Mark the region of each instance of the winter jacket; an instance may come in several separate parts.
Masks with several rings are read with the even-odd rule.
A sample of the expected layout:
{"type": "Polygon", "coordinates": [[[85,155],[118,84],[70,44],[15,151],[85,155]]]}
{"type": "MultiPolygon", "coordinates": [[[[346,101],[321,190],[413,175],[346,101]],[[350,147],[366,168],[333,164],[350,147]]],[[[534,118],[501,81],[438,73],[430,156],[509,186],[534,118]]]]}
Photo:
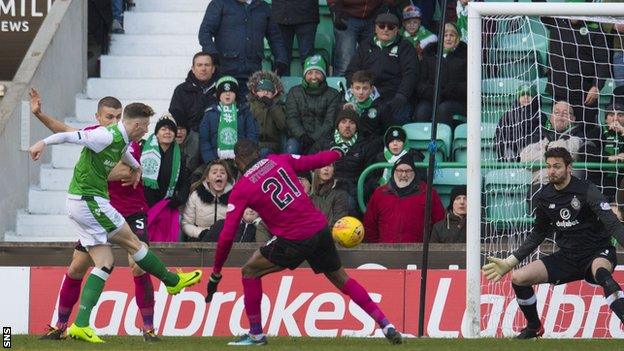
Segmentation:
{"type": "Polygon", "coordinates": [[[232,184],[227,184],[223,194],[216,196],[202,184],[190,195],[182,216],[182,229],[185,235],[194,238],[198,238],[203,230],[208,229],[218,221],[225,219],[227,208],[227,203],[230,192],[232,188],[232,184]]]}
{"type": "MultiPolygon", "coordinates": [[[[464,42],[460,42],[454,50],[442,58],[440,72],[440,102],[451,100],[466,104],[467,86],[467,47],[464,42]]],[[[437,61],[437,50],[439,43],[435,43],[428,46],[425,50],[420,72],[420,80],[416,87],[416,99],[433,102],[437,61]]]]}
{"type": "Polygon", "coordinates": [[[261,69],[264,52],[264,37],[268,39],[275,62],[288,63],[287,54],[281,34],[277,25],[271,18],[271,9],[269,4],[262,0],[252,0],[251,4],[234,0],[213,0],[208,4],[199,32],[199,40],[202,50],[211,54],[216,53],[220,54],[219,70],[222,75],[229,75],[246,80],[249,75],[261,69]]]}
{"type": "Polygon", "coordinates": [[[593,85],[602,90],[606,79],[610,77],[609,55],[605,37],[602,33],[598,23],[580,21],[576,24],[571,24],[568,19],[559,18],[541,17],[542,21],[550,31],[548,58],[551,69],[548,71],[549,81],[548,91],[554,94],[554,100],[567,100],[570,104],[579,105],[583,104],[586,94],[593,85]]]}
{"type": "Polygon", "coordinates": [[[318,0],[273,0],[271,6],[272,11],[271,16],[277,24],[284,25],[292,25],[308,23],[319,23],[319,4],[318,0]]]}
{"type": "Polygon", "coordinates": [[[313,140],[318,140],[327,133],[333,130],[336,115],[341,103],[340,93],[323,82],[319,88],[313,91],[310,89],[304,89],[302,85],[295,86],[289,92],[286,99],[286,118],[289,134],[298,139],[304,134],[309,135],[313,140]]]}
{"type": "MultiPolygon", "coordinates": [[[[220,115],[216,105],[212,105],[205,113],[200,125],[199,132],[199,145],[202,158],[205,164],[217,158],[218,158],[217,149],[218,144],[217,137],[220,115]]],[[[249,109],[243,104],[238,110],[237,117],[238,139],[249,139],[258,143],[258,134],[257,127],[249,109]]]]}
{"type": "Polygon", "coordinates": [[[247,83],[248,88],[250,92],[247,99],[249,103],[250,109],[258,129],[259,148],[268,148],[274,153],[278,153],[281,148],[282,136],[287,134],[285,110],[285,106],[281,101],[283,86],[279,78],[275,73],[266,71],[258,71],[253,74],[247,83]],[[256,88],[260,80],[265,78],[270,79],[276,88],[277,94],[273,97],[272,102],[269,106],[265,105],[256,95],[252,93],[256,88]]]}
{"type": "MultiPolygon", "coordinates": [[[[358,130],[364,138],[371,136],[381,137],[386,129],[391,126],[392,122],[391,116],[382,109],[379,103],[380,94],[374,86],[371,95],[372,102],[371,106],[359,112],[358,110],[360,119],[358,126],[358,130]]],[[[345,92],[343,105],[347,103],[355,104],[356,100],[350,88],[345,92]]]]}
{"type": "Polygon", "coordinates": [[[359,46],[355,54],[352,58],[345,73],[350,87],[351,83],[351,77],[354,72],[361,70],[368,70],[374,75],[374,86],[378,89],[380,96],[380,103],[382,104],[392,99],[398,94],[402,95],[408,102],[412,96],[416,84],[419,80],[419,63],[415,49],[410,42],[397,35],[394,42],[390,45],[382,49],[371,40],[366,41],[359,46]]]}
{"type": "Polygon", "coordinates": [[[331,9],[335,9],[337,5],[341,6],[342,10],[349,16],[363,19],[376,17],[377,14],[388,9],[388,5],[393,5],[395,1],[387,0],[328,0],[327,3],[331,9]]]}
{"type": "Polygon", "coordinates": [[[451,211],[447,211],[445,219],[434,224],[432,230],[430,243],[466,243],[466,219],[456,215],[451,211]]]}
{"type": "MultiPolygon", "coordinates": [[[[370,199],[364,217],[365,237],[367,242],[372,243],[419,243],[423,241],[423,234],[425,223],[424,216],[427,184],[420,182],[417,191],[401,198],[392,188],[390,183],[377,188],[370,199]]],[[[431,224],[436,223],[444,218],[445,211],[441,201],[436,191],[432,188],[432,201],[431,224]]]]}
{"type": "Polygon", "coordinates": [[[181,152],[185,155],[186,161],[185,165],[190,175],[202,164],[202,160],[199,149],[199,136],[197,132],[189,130],[186,138],[180,146],[181,152]]]}
{"type": "Polygon", "coordinates": [[[519,152],[531,143],[531,136],[538,132],[540,125],[539,103],[537,98],[534,98],[531,104],[522,107],[516,102],[512,108],[499,120],[495,134],[495,143],[497,145],[498,156],[501,161],[515,162],[519,161],[519,152]]]}
{"type": "MultiPolygon", "coordinates": [[[[161,149],[163,148],[159,148],[161,156],[161,163],[157,180],[158,184],[158,189],[152,189],[144,186],[144,192],[148,205],[151,207],[166,197],[168,187],[172,171],[173,151],[174,147],[169,147],[166,152],[161,149]]],[[[187,200],[189,195],[190,185],[189,179],[190,175],[185,166],[187,162],[185,154],[181,151],[181,157],[179,173],[173,194],[170,199],[170,207],[176,207],[184,204],[187,200]]]]}
{"type": "Polygon", "coordinates": [[[217,102],[215,95],[215,83],[218,78],[216,74],[207,82],[200,82],[190,70],[186,80],[175,88],[174,92],[171,99],[169,110],[178,125],[185,125],[188,129],[197,131],[206,108],[217,102]]]}
{"type": "Polygon", "coordinates": [[[350,213],[349,202],[349,194],[343,189],[342,189],[338,180],[334,179],[333,181],[323,184],[319,184],[313,191],[310,198],[315,206],[317,208],[326,215],[329,227],[332,227],[337,220],[349,214],[350,213]]]}

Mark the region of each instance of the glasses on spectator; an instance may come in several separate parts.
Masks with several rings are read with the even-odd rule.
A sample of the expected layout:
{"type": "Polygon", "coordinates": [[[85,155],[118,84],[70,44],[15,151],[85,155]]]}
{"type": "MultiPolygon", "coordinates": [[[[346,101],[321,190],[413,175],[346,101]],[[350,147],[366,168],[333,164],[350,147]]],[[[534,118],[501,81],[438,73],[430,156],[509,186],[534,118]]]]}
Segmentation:
{"type": "Polygon", "coordinates": [[[410,169],[403,170],[401,169],[395,169],[395,172],[399,174],[409,175],[414,173],[414,170],[410,169]]]}
{"type": "Polygon", "coordinates": [[[395,30],[397,27],[398,26],[394,24],[384,23],[377,23],[377,27],[378,27],[383,30],[395,30]]]}

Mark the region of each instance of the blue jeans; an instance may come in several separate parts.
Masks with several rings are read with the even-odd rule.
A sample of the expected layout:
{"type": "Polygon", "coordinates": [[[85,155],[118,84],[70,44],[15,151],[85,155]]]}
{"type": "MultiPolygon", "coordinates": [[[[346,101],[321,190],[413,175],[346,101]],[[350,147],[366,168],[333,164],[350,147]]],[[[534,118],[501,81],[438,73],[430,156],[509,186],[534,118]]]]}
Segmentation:
{"type": "Polygon", "coordinates": [[[111,1],[112,7],[112,11],[113,19],[117,20],[121,22],[123,17],[123,1],[125,0],[113,0],[111,1]]]}
{"type": "Polygon", "coordinates": [[[289,154],[298,154],[300,150],[300,145],[299,141],[295,138],[288,138],[284,143],[283,148],[283,152],[289,154]]]}
{"type": "Polygon", "coordinates": [[[613,68],[614,86],[616,87],[624,85],[624,49],[620,49],[620,51],[615,52],[613,56],[613,68]]]}
{"type": "Polygon", "coordinates": [[[317,25],[316,23],[303,23],[305,24],[289,25],[279,25],[282,36],[288,55],[288,65],[290,65],[292,58],[293,42],[296,34],[298,45],[299,56],[301,59],[302,64],[306,58],[314,54],[314,48],[317,25]]]}
{"type": "Polygon", "coordinates": [[[358,19],[360,18],[349,17],[347,21],[347,29],[343,31],[334,29],[335,41],[334,57],[333,76],[344,76],[346,70],[348,65],[356,51],[357,45],[366,40],[371,40],[373,35],[374,23],[374,19],[358,19]]]}

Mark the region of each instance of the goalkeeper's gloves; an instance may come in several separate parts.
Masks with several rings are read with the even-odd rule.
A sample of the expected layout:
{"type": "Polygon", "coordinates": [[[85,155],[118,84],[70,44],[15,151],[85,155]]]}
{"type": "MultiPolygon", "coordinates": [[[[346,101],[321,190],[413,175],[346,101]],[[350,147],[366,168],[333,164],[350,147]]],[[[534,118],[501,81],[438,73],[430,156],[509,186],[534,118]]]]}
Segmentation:
{"type": "Polygon", "coordinates": [[[214,294],[217,290],[218,285],[221,279],[222,279],[222,275],[219,273],[215,273],[213,272],[210,276],[209,280],[207,284],[207,294],[205,298],[205,303],[210,303],[212,299],[214,294]]]}
{"type": "Polygon", "coordinates": [[[502,259],[494,257],[488,257],[487,259],[489,262],[482,267],[482,270],[487,279],[494,282],[498,282],[502,277],[516,266],[519,262],[517,258],[513,255],[511,255],[506,258],[502,259]]]}

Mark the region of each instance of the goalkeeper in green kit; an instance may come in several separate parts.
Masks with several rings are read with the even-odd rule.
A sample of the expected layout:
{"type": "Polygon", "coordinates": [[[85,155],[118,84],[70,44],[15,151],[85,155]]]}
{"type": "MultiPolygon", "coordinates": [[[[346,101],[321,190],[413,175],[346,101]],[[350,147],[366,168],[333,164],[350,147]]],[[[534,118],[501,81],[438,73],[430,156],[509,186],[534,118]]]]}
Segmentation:
{"type": "Polygon", "coordinates": [[[67,330],[69,336],[89,342],[96,343],[103,342],[89,326],[90,315],[100,296],[106,281],[113,270],[114,261],[110,243],[123,247],[139,266],[162,281],[167,287],[168,294],[177,294],[184,288],[198,283],[203,275],[200,270],[187,273],[175,273],[168,271],[162,261],[143,245],[132,231],[122,215],[113,208],[109,202],[107,177],[119,160],[133,168],[132,181],[136,187],[141,178],[141,167],[128,149],[129,143],[140,139],[147,132],[150,118],[154,113],[149,106],[139,103],[133,103],[125,107],[122,120],[117,124],[85,131],[78,131],[58,133],[36,143],[29,150],[30,156],[35,161],[39,159],[46,145],[70,143],[84,146],[74,170],[67,197],[67,209],[70,220],[74,225],[81,244],[86,248],[94,263],[94,267],[84,285],[75,322],[67,330]]]}
{"type": "Polygon", "coordinates": [[[624,227],[614,215],[609,204],[593,183],[572,176],[572,157],[565,148],[556,147],[546,151],[545,156],[549,183],[535,195],[535,225],[520,248],[504,259],[488,257],[489,262],[483,266],[482,270],[487,279],[496,282],[534,251],[551,232],[556,232],[559,251],[535,261],[513,272],[511,280],[518,304],[528,323],[516,338],[521,339],[530,339],[542,336],[544,331],[537,312],[537,300],[532,287],[537,284],[548,283],[556,285],[583,279],[590,283],[602,286],[607,303],[620,320],[624,323],[624,294],[619,284],[613,279],[612,272],[617,264],[616,250],[610,240],[613,235],[621,246],[624,242],[624,227]]]}

